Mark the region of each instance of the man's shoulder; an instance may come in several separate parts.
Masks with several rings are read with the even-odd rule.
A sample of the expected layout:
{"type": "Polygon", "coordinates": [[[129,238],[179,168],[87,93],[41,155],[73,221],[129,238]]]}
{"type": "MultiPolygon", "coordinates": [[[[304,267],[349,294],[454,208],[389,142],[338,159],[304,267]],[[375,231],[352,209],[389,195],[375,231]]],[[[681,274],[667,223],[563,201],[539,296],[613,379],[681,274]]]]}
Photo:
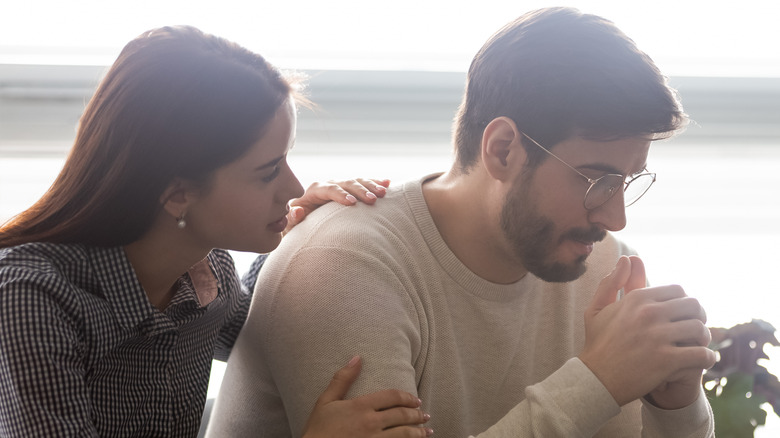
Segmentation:
{"type": "Polygon", "coordinates": [[[371,205],[360,203],[350,206],[346,206],[333,202],[320,207],[309,215],[286,236],[283,242],[285,246],[293,245],[298,247],[317,246],[334,246],[342,248],[354,244],[358,245],[377,244],[398,239],[404,240],[409,236],[415,236],[419,233],[415,217],[416,213],[408,201],[409,192],[405,185],[390,186],[386,195],[371,205]]]}
{"type": "MultiPolygon", "coordinates": [[[[266,299],[280,290],[293,289],[303,285],[317,289],[316,293],[320,295],[345,293],[352,289],[344,286],[361,284],[367,287],[376,287],[380,284],[398,286],[402,282],[399,277],[407,278],[410,272],[418,272],[419,266],[434,258],[417,222],[419,213],[406,199],[408,194],[403,186],[389,190],[387,195],[372,205],[361,204],[345,206],[332,203],[322,207],[306,218],[285,236],[280,246],[270,254],[261,271],[256,287],[261,288],[266,299]]],[[[364,291],[354,291],[363,296],[364,291]]],[[[295,296],[304,292],[296,291],[295,296]]]]}

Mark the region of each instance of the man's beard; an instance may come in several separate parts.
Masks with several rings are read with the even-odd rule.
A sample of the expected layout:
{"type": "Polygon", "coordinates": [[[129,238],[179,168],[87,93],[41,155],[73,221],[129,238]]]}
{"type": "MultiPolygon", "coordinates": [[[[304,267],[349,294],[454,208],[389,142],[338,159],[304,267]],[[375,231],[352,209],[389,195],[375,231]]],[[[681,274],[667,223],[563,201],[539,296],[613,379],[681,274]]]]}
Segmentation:
{"type": "Polygon", "coordinates": [[[513,250],[525,269],[546,282],[566,282],[574,280],[584,274],[587,268],[586,260],[588,255],[582,255],[569,264],[553,260],[554,253],[561,243],[567,240],[573,240],[583,242],[597,242],[603,240],[606,235],[604,230],[594,226],[589,229],[577,228],[571,229],[558,236],[555,224],[551,219],[537,214],[537,205],[531,198],[526,188],[529,182],[527,178],[524,184],[517,184],[508,194],[502,209],[500,221],[503,232],[513,250]]]}

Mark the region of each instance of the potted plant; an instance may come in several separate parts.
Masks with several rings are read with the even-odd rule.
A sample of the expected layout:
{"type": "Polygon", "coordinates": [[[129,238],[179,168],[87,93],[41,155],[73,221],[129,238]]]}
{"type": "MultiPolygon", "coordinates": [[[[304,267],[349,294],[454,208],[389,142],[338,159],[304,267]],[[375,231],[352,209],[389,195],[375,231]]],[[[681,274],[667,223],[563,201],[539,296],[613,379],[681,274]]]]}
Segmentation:
{"type": "Polygon", "coordinates": [[[770,405],[776,415],[780,415],[780,381],[759,363],[759,359],[769,359],[764,352],[765,344],[780,346],[775,334],[775,328],[770,324],[761,320],[752,320],[751,322],[737,325],[730,328],[710,328],[713,337],[711,348],[719,354],[719,361],[704,375],[703,384],[714,413],[717,438],[752,438],[756,428],[765,424],[767,413],[762,407],[766,402],[770,405]]]}

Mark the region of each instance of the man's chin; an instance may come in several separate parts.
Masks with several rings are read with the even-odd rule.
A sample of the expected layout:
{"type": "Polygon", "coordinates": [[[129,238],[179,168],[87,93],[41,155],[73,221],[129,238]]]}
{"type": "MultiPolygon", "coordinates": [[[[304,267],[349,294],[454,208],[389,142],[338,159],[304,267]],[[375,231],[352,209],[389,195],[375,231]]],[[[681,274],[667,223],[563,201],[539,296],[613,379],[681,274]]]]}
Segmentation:
{"type": "Polygon", "coordinates": [[[587,270],[586,255],[578,258],[575,262],[567,264],[559,262],[536,267],[528,270],[533,274],[544,281],[548,282],[563,283],[573,281],[581,277],[587,270]]]}

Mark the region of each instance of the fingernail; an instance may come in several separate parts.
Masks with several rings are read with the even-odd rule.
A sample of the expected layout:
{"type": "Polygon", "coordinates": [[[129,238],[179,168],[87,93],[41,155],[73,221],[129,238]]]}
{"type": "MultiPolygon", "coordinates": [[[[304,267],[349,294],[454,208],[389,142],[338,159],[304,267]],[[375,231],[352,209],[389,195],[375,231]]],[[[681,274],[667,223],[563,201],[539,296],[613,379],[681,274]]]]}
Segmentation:
{"type": "Polygon", "coordinates": [[[419,398],[417,398],[418,407],[420,407],[422,404],[422,400],[419,398]]]}
{"type": "Polygon", "coordinates": [[[292,218],[297,220],[299,215],[299,209],[297,208],[292,208],[290,211],[292,218]]]}
{"type": "Polygon", "coordinates": [[[351,368],[352,367],[353,367],[359,362],[360,358],[361,357],[356,355],[348,362],[347,367],[351,368]]]}
{"type": "Polygon", "coordinates": [[[357,200],[353,195],[349,194],[346,197],[347,201],[349,201],[351,203],[356,203],[357,201],[357,200]]]}
{"type": "Polygon", "coordinates": [[[426,422],[430,420],[431,416],[429,415],[431,414],[425,413],[423,414],[423,418],[426,422]]]}
{"type": "Polygon", "coordinates": [[[381,185],[377,185],[376,188],[377,191],[384,192],[387,190],[386,187],[385,187],[381,185]]]}
{"type": "Polygon", "coordinates": [[[375,194],[367,190],[366,195],[369,199],[375,199],[377,198],[375,194]]]}
{"type": "Polygon", "coordinates": [[[432,436],[434,433],[433,429],[429,428],[425,428],[426,437],[427,436],[432,436]]]}

